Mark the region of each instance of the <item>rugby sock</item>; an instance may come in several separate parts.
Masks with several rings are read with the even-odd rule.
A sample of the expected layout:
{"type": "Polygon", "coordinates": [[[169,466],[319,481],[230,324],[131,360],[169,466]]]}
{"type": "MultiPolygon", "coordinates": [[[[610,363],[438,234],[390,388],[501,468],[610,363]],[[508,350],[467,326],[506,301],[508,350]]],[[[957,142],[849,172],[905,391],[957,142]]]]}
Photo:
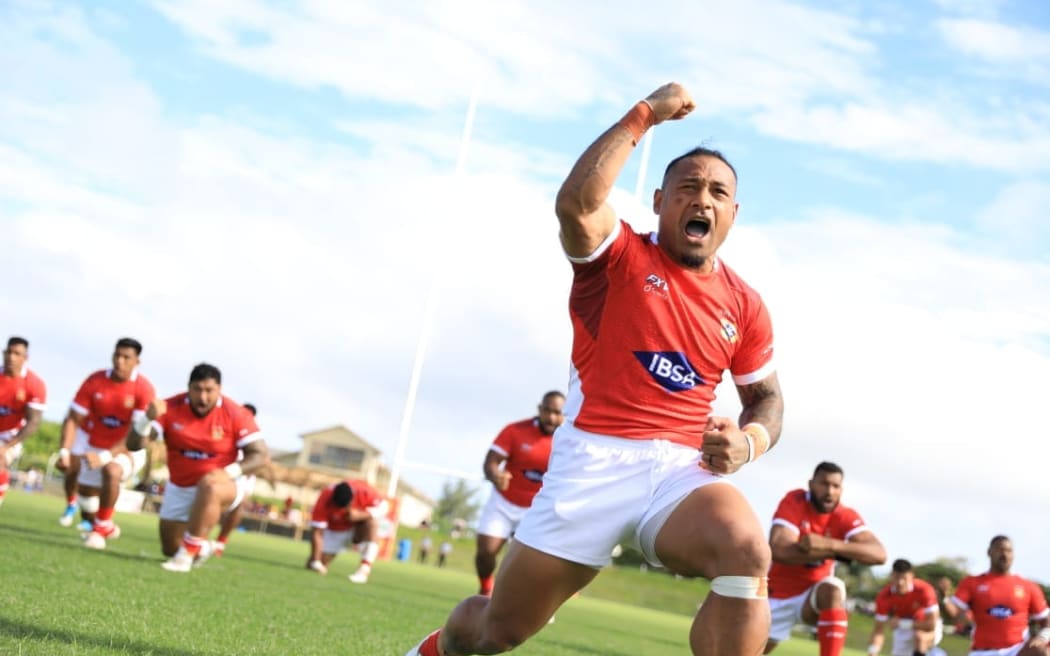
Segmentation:
{"type": "Polygon", "coordinates": [[[114,508],[99,508],[96,514],[93,524],[93,530],[104,537],[110,535],[114,529],[114,523],[112,519],[114,512],[114,508]]]}
{"type": "Polygon", "coordinates": [[[361,565],[371,567],[372,562],[374,561],[378,554],[379,546],[377,542],[366,542],[362,544],[362,556],[361,565]]]}
{"type": "Polygon", "coordinates": [[[847,631],[848,615],[844,608],[833,608],[820,611],[818,619],[817,635],[818,639],[820,656],[841,656],[845,644],[847,631]]]}
{"type": "Polygon", "coordinates": [[[219,543],[225,546],[227,544],[228,540],[228,535],[220,534],[217,539],[217,543],[219,543]]]}
{"type": "Polygon", "coordinates": [[[78,497],[76,493],[71,495],[67,496],[67,506],[72,507],[76,505],[78,501],[78,497]]]}
{"type": "Polygon", "coordinates": [[[200,552],[205,539],[190,534],[185,532],[182,541],[182,549],[191,556],[195,558],[200,552]]]}
{"type": "Polygon", "coordinates": [[[0,469],[0,505],[2,505],[6,492],[9,487],[10,475],[8,469],[0,469]]]}
{"type": "Polygon", "coordinates": [[[486,577],[479,577],[480,584],[479,593],[480,595],[491,596],[494,585],[494,575],[490,575],[486,577]]]}
{"type": "Polygon", "coordinates": [[[419,647],[417,652],[419,656],[443,656],[440,651],[439,644],[439,637],[441,633],[441,629],[439,629],[426,638],[422,644],[419,647]]]}

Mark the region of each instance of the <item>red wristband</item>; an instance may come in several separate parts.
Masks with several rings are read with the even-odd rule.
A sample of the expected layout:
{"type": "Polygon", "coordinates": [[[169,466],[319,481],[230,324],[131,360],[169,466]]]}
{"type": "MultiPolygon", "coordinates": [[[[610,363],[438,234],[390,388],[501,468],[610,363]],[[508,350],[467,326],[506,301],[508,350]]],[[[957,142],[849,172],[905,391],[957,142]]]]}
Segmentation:
{"type": "Polygon", "coordinates": [[[633,144],[636,145],[640,142],[646,131],[655,124],[653,109],[647,101],[641,100],[616,124],[628,130],[631,135],[633,144]]]}

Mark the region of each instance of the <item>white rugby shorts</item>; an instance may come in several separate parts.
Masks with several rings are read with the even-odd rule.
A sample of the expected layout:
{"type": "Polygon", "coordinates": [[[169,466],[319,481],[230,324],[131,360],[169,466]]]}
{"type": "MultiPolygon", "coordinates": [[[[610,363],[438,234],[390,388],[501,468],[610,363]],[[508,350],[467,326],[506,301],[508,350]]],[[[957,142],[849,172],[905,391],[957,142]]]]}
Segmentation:
{"type": "Polygon", "coordinates": [[[627,439],[585,432],[566,422],[555,431],[549,464],[540,490],[516,531],[515,539],[537,550],[577,563],[597,568],[610,564],[613,546],[623,542],[638,548],[649,562],[661,566],[655,552],[655,539],[670,513],[691,492],[707,484],[730,481],[699,467],[700,453],[698,449],[660,439],[646,440],[627,439]]]}
{"type": "Polygon", "coordinates": [[[355,544],[354,539],[356,531],[356,525],[355,528],[342,531],[334,531],[323,528],[322,541],[322,553],[333,555],[338,554],[355,544]]]}
{"type": "Polygon", "coordinates": [[[819,610],[816,606],[815,595],[811,596],[817,586],[825,583],[835,585],[841,589],[844,600],[847,596],[844,582],[832,575],[819,581],[802,593],[793,597],[781,599],[769,598],[771,621],[769,639],[776,642],[782,642],[790,637],[791,630],[795,624],[802,622],[802,611],[808,599],[812,609],[819,614],[819,610]]]}
{"type": "MultiPolygon", "coordinates": [[[[121,482],[125,482],[130,479],[132,475],[142,469],[146,461],[146,452],[144,448],[134,452],[117,454],[111,461],[121,466],[121,482]]],[[[101,488],[103,483],[102,478],[102,467],[94,469],[88,467],[85,460],[81,465],[78,477],[78,484],[89,487],[101,488]]],[[[99,453],[110,450],[93,447],[89,445],[84,453],[99,453]]]]}
{"type": "MultiPolygon", "coordinates": [[[[893,631],[893,644],[891,652],[891,656],[911,656],[915,652],[913,620],[905,618],[906,619],[899,619],[896,627],[893,631]]],[[[933,645],[939,645],[943,637],[943,622],[938,618],[934,631],[934,640],[933,645]]]]}
{"type": "MultiPolygon", "coordinates": [[[[169,482],[165,488],[159,515],[159,519],[180,522],[188,522],[191,509],[197,493],[197,486],[179,486],[169,482]]],[[[234,500],[228,508],[223,509],[224,513],[239,506],[247,496],[246,491],[250,485],[254,487],[254,477],[241,476],[234,479],[237,486],[237,493],[234,500]],[[248,478],[253,479],[249,484],[248,478]]]]}
{"type": "MultiPolygon", "coordinates": [[[[23,451],[23,447],[21,442],[5,450],[5,457],[6,465],[9,466],[20,457],[23,451]]],[[[6,443],[6,440],[1,441],[2,442],[6,443]]]]}
{"type": "Polygon", "coordinates": [[[480,535],[484,535],[499,538],[508,539],[514,534],[528,508],[513,504],[500,494],[497,490],[493,489],[484,507],[481,512],[476,531],[480,535]]]}

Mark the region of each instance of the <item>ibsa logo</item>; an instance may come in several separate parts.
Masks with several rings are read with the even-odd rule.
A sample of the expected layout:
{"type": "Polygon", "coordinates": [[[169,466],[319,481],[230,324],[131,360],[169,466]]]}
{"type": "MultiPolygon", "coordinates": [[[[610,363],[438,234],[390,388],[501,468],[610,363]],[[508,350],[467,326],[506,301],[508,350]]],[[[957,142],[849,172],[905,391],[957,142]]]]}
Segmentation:
{"type": "Polygon", "coordinates": [[[0,417],[4,417],[8,416],[12,413],[12,409],[5,405],[0,405],[0,417]]]}
{"type": "Polygon", "coordinates": [[[531,469],[527,469],[523,471],[524,478],[530,481],[539,483],[542,482],[543,476],[543,472],[536,470],[531,469]]]}
{"type": "Polygon", "coordinates": [[[1015,613],[1012,609],[1006,606],[1001,605],[997,605],[988,609],[987,613],[991,616],[1000,619],[1005,619],[1010,617],[1015,613]]]}
{"type": "Polygon", "coordinates": [[[101,423],[105,426],[109,428],[117,428],[122,427],[123,423],[120,419],[116,417],[111,415],[101,417],[101,423]]]}
{"type": "Polygon", "coordinates": [[[635,351],[634,355],[646,369],[655,381],[667,390],[673,392],[687,391],[705,383],[688,360],[684,353],[667,351],[661,352],[635,351]]]}
{"type": "Polygon", "coordinates": [[[214,454],[210,454],[205,452],[193,450],[182,450],[182,455],[188,459],[195,460],[206,460],[212,458],[214,454]]]}

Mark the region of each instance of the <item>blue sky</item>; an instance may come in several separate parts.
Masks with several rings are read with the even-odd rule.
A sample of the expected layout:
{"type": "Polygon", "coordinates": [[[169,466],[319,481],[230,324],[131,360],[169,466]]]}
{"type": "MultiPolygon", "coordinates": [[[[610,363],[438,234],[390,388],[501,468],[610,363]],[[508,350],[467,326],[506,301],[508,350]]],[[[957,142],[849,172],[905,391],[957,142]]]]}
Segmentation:
{"type": "MultiPolygon", "coordinates": [[[[787,410],[783,440],[773,453],[735,477],[765,519],[786,490],[804,485],[817,461],[833,459],[846,469],[846,495],[897,557],[963,556],[981,570],[988,538],[1000,532],[1015,536],[1020,572],[1050,582],[1050,546],[1045,397],[1050,369],[1050,227],[1050,6],[1037,0],[945,0],[827,3],[750,0],[732,3],[602,3],[527,2],[281,3],[183,1],[58,3],[14,1],[0,7],[0,215],[7,255],[4,331],[31,339],[31,363],[51,385],[50,419],[59,419],[83,376],[106,363],[114,339],[127,333],[144,341],[143,370],[165,395],[182,389],[189,367],[205,359],[224,369],[227,394],[260,405],[260,421],[274,448],[297,449],[303,431],[343,422],[393,457],[427,295],[436,300],[433,327],[408,443],[408,462],[476,474],[492,438],[504,424],[529,415],[544,390],[566,386],[570,334],[566,306],[570,273],[557,244],[553,194],[581,150],[638,99],[669,79],[688,86],[699,106],[692,117],[655,129],[643,197],[649,198],[666,160],[700,142],[722,149],[740,172],[740,215],[723,256],[763,294],[773,314],[787,410]],[[466,108],[476,90],[478,105],[464,170],[454,175],[466,108]]],[[[641,152],[627,165],[613,204],[640,231],[656,223],[635,195],[641,152]]],[[[404,478],[436,496],[445,476],[407,466],[404,478]]],[[[731,386],[722,388],[717,411],[735,416],[740,408],[731,386]]]]}

